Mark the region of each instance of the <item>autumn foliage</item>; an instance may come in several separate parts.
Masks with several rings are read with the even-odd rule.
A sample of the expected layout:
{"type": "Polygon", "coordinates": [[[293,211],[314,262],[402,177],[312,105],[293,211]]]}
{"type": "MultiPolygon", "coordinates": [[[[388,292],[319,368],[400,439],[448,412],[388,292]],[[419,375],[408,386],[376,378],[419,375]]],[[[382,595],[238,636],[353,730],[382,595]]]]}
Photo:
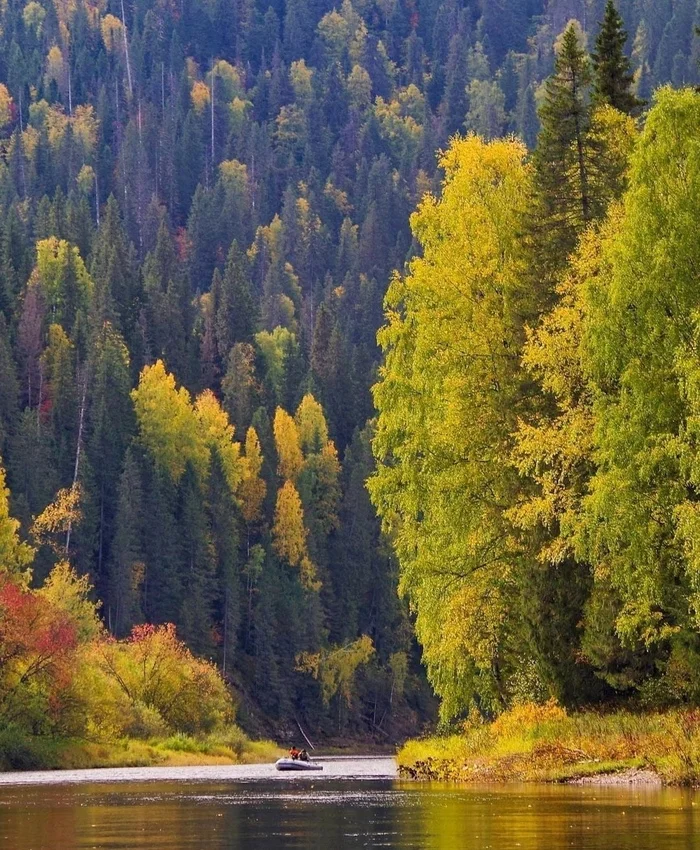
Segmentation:
{"type": "Polygon", "coordinates": [[[39,593],[24,589],[10,579],[0,579],[0,725],[20,720],[34,731],[48,731],[62,727],[66,708],[69,706],[73,671],[78,645],[76,625],[66,613],[39,593]]]}
{"type": "Polygon", "coordinates": [[[230,692],[213,664],[196,658],[178,638],[173,624],[135,626],[127,639],[118,641],[108,636],[97,616],[95,605],[88,598],[91,589],[86,579],[78,577],[66,562],[58,564],[41,590],[33,590],[8,577],[0,578],[0,725],[18,730],[18,734],[86,737],[91,740],[111,740],[121,737],[149,737],[179,732],[193,734],[210,732],[233,720],[234,710],[230,692]]]}

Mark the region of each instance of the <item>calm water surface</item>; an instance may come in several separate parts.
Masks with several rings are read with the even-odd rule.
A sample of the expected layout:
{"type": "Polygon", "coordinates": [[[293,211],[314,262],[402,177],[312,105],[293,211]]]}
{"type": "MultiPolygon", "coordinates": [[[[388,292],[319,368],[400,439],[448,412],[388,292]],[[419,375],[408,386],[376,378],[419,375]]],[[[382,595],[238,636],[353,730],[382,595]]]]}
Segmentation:
{"type": "Polygon", "coordinates": [[[676,850],[700,847],[700,795],[690,791],[674,790],[544,786],[466,788],[399,782],[392,759],[354,759],[326,762],[323,774],[282,775],[269,766],[86,771],[65,773],[0,774],[0,849],[5,850],[222,850],[261,848],[329,848],[335,850],[366,847],[427,848],[431,850],[561,850],[572,847],[584,850],[676,850]]]}

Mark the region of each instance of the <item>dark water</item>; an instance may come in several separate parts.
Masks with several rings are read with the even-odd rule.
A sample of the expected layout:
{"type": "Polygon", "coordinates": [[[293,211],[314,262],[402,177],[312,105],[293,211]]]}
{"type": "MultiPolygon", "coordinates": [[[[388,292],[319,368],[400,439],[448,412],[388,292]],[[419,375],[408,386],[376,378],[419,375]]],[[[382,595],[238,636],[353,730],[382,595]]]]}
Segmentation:
{"type": "Polygon", "coordinates": [[[583,850],[670,850],[700,848],[700,794],[678,790],[540,786],[464,788],[398,782],[391,759],[328,762],[322,775],[282,775],[267,767],[126,770],[46,774],[0,774],[0,849],[11,850],[218,850],[262,848],[328,848],[332,850],[367,847],[428,848],[436,850],[561,850],[574,847],[583,850]]]}

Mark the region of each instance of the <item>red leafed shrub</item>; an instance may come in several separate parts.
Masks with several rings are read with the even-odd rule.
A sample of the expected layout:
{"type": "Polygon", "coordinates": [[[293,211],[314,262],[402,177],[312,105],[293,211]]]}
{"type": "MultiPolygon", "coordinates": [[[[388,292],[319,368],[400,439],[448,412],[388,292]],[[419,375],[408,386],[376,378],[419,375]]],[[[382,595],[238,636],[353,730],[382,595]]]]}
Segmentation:
{"type": "Polygon", "coordinates": [[[11,581],[0,578],[0,724],[19,721],[34,732],[62,726],[62,714],[68,700],[73,674],[75,654],[78,642],[76,628],[67,614],[37,593],[19,587],[11,581]]]}

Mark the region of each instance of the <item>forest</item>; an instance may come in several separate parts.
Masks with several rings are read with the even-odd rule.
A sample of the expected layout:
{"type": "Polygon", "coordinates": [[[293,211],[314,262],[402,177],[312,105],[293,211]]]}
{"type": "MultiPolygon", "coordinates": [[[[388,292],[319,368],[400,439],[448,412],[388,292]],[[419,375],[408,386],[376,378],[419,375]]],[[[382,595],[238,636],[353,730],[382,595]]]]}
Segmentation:
{"type": "Polygon", "coordinates": [[[494,713],[520,696],[572,704],[632,693],[690,698],[697,647],[694,630],[693,291],[697,197],[697,102],[700,8],[694,0],[620,0],[618,13],[601,0],[122,0],[7,0],[0,9],[0,718],[31,734],[85,734],[102,709],[84,703],[95,690],[112,694],[113,731],[208,729],[233,709],[216,676],[232,688],[241,722],[254,733],[295,736],[299,722],[321,737],[370,737],[383,744],[417,732],[434,719],[437,693],[446,722],[477,707],[494,713]],[[117,696],[120,663],[132,670],[136,655],[181,660],[190,693],[211,692],[211,716],[163,718],[164,707],[142,682],[117,696]]]}

